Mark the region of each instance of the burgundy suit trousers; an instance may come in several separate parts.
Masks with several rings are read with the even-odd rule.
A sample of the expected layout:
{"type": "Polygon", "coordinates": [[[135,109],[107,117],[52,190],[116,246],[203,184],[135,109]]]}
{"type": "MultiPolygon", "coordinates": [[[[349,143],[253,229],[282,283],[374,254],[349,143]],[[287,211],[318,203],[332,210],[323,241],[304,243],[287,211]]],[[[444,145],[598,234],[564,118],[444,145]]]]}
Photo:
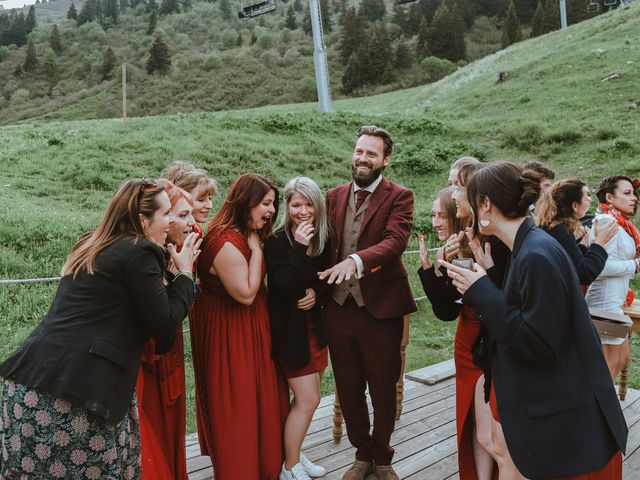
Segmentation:
{"type": "Polygon", "coordinates": [[[403,330],[403,318],[376,319],[367,312],[366,307],[358,307],[354,300],[349,296],[342,307],[330,299],[325,308],[330,354],[339,399],[345,422],[349,440],[356,449],[356,460],[373,461],[378,465],[390,465],[395,451],[390,447],[390,439],[395,426],[396,404],[396,386],[401,370],[401,345],[403,330]],[[365,392],[368,385],[373,408],[373,431],[371,427],[365,392]]]}

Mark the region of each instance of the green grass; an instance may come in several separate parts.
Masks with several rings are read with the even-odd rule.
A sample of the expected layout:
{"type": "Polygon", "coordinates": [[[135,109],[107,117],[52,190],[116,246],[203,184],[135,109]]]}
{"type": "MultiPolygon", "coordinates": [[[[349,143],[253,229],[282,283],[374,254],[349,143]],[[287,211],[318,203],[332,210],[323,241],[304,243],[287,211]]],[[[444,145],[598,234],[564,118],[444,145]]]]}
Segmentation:
{"type": "MultiPolygon", "coordinates": [[[[432,235],[429,216],[432,194],[445,185],[448,166],[458,155],[473,154],[490,160],[542,158],[556,170],[558,178],[578,175],[594,187],[605,174],[620,172],[640,177],[639,150],[640,109],[628,106],[640,97],[634,81],[639,70],[640,5],[618,10],[560,32],[530,40],[469,65],[436,84],[372,97],[335,102],[336,114],[320,115],[313,104],[284,105],[230,112],[185,114],[130,119],[126,129],[120,120],[43,121],[0,127],[0,278],[18,278],[56,275],[73,243],[81,233],[97,224],[116,186],[129,177],[156,176],[171,161],[184,158],[208,169],[220,182],[223,197],[232,181],[245,170],[267,174],[282,187],[288,178],[302,174],[313,177],[324,190],[347,181],[355,128],[362,123],[376,123],[392,130],[398,146],[386,175],[414,190],[416,197],[415,230],[432,235]],[[509,81],[498,86],[493,83],[499,70],[510,70],[509,81]],[[615,71],[621,74],[621,80],[603,83],[600,78],[615,71]]],[[[55,285],[0,285],[0,359],[15,349],[44,314],[53,295],[55,285]]],[[[426,302],[421,302],[419,312],[412,316],[410,342],[407,353],[407,371],[452,357],[455,324],[435,321],[426,302]]],[[[633,346],[629,385],[640,388],[639,347],[633,346]]],[[[188,430],[194,431],[191,361],[187,350],[189,393],[188,430]]],[[[418,260],[415,254],[406,258],[415,296],[422,296],[415,273],[418,260]]],[[[331,391],[331,374],[323,384],[323,393],[331,391]]]]}

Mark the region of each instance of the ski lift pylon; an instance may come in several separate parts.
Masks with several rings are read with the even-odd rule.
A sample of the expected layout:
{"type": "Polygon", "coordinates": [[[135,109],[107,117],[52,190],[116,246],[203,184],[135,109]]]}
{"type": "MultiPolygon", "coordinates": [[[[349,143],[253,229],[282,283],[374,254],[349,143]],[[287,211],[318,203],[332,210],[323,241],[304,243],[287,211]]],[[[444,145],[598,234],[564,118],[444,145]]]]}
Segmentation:
{"type": "Polygon", "coordinates": [[[251,18],[266,14],[274,11],[278,7],[274,0],[266,0],[260,1],[256,3],[246,3],[242,0],[241,0],[240,5],[240,10],[238,13],[238,18],[243,19],[251,18]]]}
{"type": "Polygon", "coordinates": [[[587,13],[597,13],[599,10],[600,4],[592,0],[587,5],[587,13]]]}

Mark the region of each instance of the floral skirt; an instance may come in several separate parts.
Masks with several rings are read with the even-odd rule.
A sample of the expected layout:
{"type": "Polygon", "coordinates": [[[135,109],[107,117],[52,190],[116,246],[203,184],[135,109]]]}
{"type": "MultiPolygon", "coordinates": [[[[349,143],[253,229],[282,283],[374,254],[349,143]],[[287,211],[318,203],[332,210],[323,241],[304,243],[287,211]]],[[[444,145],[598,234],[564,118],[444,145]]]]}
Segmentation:
{"type": "Polygon", "coordinates": [[[0,480],[30,478],[101,479],[129,479],[140,478],[140,447],[139,424],[135,394],[128,415],[116,426],[107,425],[104,421],[82,408],[75,407],[65,400],[54,397],[44,392],[5,379],[2,403],[2,421],[0,425],[0,480]]]}

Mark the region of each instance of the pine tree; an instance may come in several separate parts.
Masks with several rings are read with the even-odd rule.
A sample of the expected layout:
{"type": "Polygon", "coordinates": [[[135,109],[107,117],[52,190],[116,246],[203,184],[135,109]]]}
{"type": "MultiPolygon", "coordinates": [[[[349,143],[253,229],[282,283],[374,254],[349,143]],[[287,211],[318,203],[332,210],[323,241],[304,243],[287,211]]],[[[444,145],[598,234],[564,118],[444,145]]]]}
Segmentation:
{"type": "Polygon", "coordinates": [[[22,66],[23,72],[31,72],[36,70],[39,64],[34,44],[32,39],[30,39],[27,48],[26,53],[25,60],[22,66]]]}
{"type": "Polygon", "coordinates": [[[180,13],[180,7],[177,0],[163,0],[160,7],[159,12],[162,15],[168,15],[174,13],[180,13]]]}
{"type": "Polygon", "coordinates": [[[434,15],[428,36],[431,53],[435,56],[448,59],[454,62],[464,59],[466,55],[466,48],[464,40],[465,28],[464,20],[456,4],[451,2],[445,1],[439,6],[434,15]]]}
{"type": "Polygon", "coordinates": [[[102,22],[103,26],[106,26],[117,23],[119,15],[118,0],[102,0],[101,3],[102,11],[102,22]]]}
{"type": "Polygon", "coordinates": [[[4,36],[5,38],[3,43],[6,45],[15,44],[18,48],[26,44],[28,37],[28,33],[26,27],[26,22],[24,14],[22,12],[15,16],[11,21],[10,27],[8,32],[6,32],[4,36]]]}
{"type": "Polygon", "coordinates": [[[229,20],[232,18],[232,14],[231,7],[229,0],[220,0],[219,8],[222,15],[225,20],[229,20]]]}
{"type": "Polygon", "coordinates": [[[51,49],[47,49],[43,58],[42,65],[42,71],[45,75],[50,86],[54,86],[57,82],[58,72],[58,66],[56,53],[51,49]]]}
{"type": "Polygon", "coordinates": [[[146,9],[145,7],[146,13],[151,13],[151,11],[156,10],[157,13],[158,9],[158,5],[155,0],[148,0],[146,4],[146,9]]]}
{"type": "Polygon", "coordinates": [[[78,14],[77,21],[78,26],[82,25],[95,20],[97,16],[97,12],[96,7],[94,0],[87,0],[83,5],[80,10],[78,14]]]}
{"type": "Polygon", "coordinates": [[[502,31],[502,48],[505,48],[521,39],[521,33],[520,26],[514,0],[510,0],[505,20],[502,31]]]}
{"type": "Polygon", "coordinates": [[[62,52],[63,48],[57,24],[54,24],[49,38],[49,42],[52,49],[56,54],[60,54],[62,52]]]}
{"type": "Polygon", "coordinates": [[[25,20],[25,26],[27,34],[31,33],[35,27],[36,26],[36,22],[35,9],[34,4],[29,7],[28,13],[25,20]]]}
{"type": "Polygon", "coordinates": [[[304,8],[303,4],[301,0],[295,0],[293,4],[294,10],[297,12],[303,12],[304,8]]]}
{"type": "Polygon", "coordinates": [[[406,41],[404,37],[400,37],[396,45],[395,52],[394,51],[395,68],[399,70],[404,70],[408,68],[412,65],[413,61],[410,50],[407,45],[406,41]]]}
{"type": "Polygon", "coordinates": [[[285,21],[285,27],[291,30],[296,30],[298,27],[296,18],[294,10],[292,5],[291,4],[288,8],[285,21]]]}
{"type": "Polygon", "coordinates": [[[355,7],[350,7],[347,11],[344,21],[339,46],[340,54],[343,64],[347,65],[351,56],[365,41],[367,37],[365,28],[366,24],[356,12],[355,7]]]}
{"type": "Polygon", "coordinates": [[[412,4],[405,18],[404,33],[407,38],[410,38],[417,34],[423,17],[425,17],[419,4],[412,4]]]}
{"type": "Polygon", "coordinates": [[[157,36],[152,45],[149,51],[149,56],[146,67],[147,74],[152,74],[157,71],[159,74],[164,75],[169,72],[171,65],[171,58],[167,44],[162,40],[161,36],[157,36]]]}
{"type": "Polygon", "coordinates": [[[364,14],[368,20],[372,22],[380,20],[383,18],[386,12],[386,8],[383,0],[362,0],[360,6],[363,10],[364,14]]]}
{"type": "Polygon", "coordinates": [[[393,79],[394,59],[390,40],[387,32],[385,23],[381,21],[373,25],[369,30],[366,44],[368,55],[364,57],[367,61],[368,68],[364,71],[368,73],[368,83],[378,83],[383,84],[391,82],[393,79]]]}
{"type": "Polygon", "coordinates": [[[68,10],[66,18],[69,19],[73,20],[77,20],[78,16],[78,14],[75,6],[73,2],[72,2],[68,10]]]}
{"type": "Polygon", "coordinates": [[[250,45],[252,45],[256,44],[257,40],[257,33],[256,35],[255,31],[252,31],[250,42],[250,45]]]}
{"type": "Polygon", "coordinates": [[[521,24],[528,24],[531,22],[536,9],[537,4],[537,0],[515,0],[515,7],[518,14],[518,18],[521,24]]]}
{"type": "Polygon", "coordinates": [[[302,28],[305,34],[310,35],[311,35],[312,31],[311,18],[310,12],[310,8],[307,4],[307,6],[305,10],[302,24],[302,28]]]}
{"type": "Polygon", "coordinates": [[[116,58],[114,53],[110,46],[105,51],[103,55],[103,63],[100,70],[101,75],[103,80],[113,79],[114,74],[114,70],[116,62],[116,58]]]}
{"type": "Polygon", "coordinates": [[[545,24],[545,20],[546,14],[544,8],[543,0],[538,0],[537,8],[533,17],[531,25],[531,37],[536,37],[544,34],[545,24]]]}
{"type": "Polygon", "coordinates": [[[128,0],[119,0],[119,6],[121,13],[125,13],[126,10],[130,5],[128,0]]]}
{"type": "Polygon", "coordinates": [[[545,11],[545,25],[544,32],[546,33],[560,29],[560,19],[559,4],[557,0],[546,0],[545,11]]]}
{"type": "Polygon", "coordinates": [[[426,17],[423,17],[420,26],[417,37],[416,48],[416,57],[420,60],[430,55],[431,54],[429,46],[429,38],[430,32],[428,26],[426,17]]]}
{"type": "Polygon", "coordinates": [[[156,9],[152,9],[149,15],[149,22],[147,32],[146,30],[146,35],[152,35],[156,28],[157,24],[157,11],[156,9]]]}
{"type": "Polygon", "coordinates": [[[191,9],[192,7],[192,0],[182,0],[181,4],[182,6],[182,11],[187,11],[191,9]]]}
{"type": "Polygon", "coordinates": [[[329,7],[329,0],[320,0],[320,8],[322,24],[322,28],[325,33],[328,33],[332,31],[332,27],[331,14],[329,7]]]}
{"type": "Polygon", "coordinates": [[[243,44],[243,38],[241,33],[239,31],[238,34],[236,41],[236,45],[237,47],[241,47],[243,44]]]}
{"type": "Polygon", "coordinates": [[[348,94],[352,93],[357,88],[362,85],[361,73],[362,71],[360,65],[359,57],[357,52],[354,52],[348,60],[347,65],[341,80],[343,91],[348,94]]]}

